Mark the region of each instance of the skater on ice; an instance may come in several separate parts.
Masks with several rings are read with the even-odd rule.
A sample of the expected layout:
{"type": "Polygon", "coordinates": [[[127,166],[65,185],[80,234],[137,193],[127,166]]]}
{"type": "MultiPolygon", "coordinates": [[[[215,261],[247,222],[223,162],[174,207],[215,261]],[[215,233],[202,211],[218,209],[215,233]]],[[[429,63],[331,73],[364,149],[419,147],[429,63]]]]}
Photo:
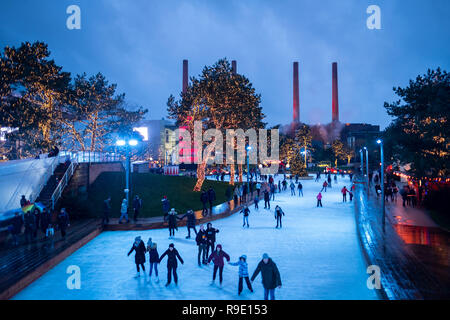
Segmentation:
{"type": "Polygon", "coordinates": [[[345,185],[341,190],[341,192],[343,196],[343,202],[346,202],[347,201],[346,196],[347,196],[347,192],[349,192],[349,191],[346,187],[345,185]]]}
{"type": "Polygon", "coordinates": [[[211,249],[211,253],[214,251],[215,247],[216,237],[216,233],[219,233],[219,230],[212,227],[212,223],[209,222],[207,225],[206,235],[207,237],[207,249],[206,254],[208,257],[209,253],[210,248],[211,249]]]}
{"type": "Polygon", "coordinates": [[[179,219],[177,215],[177,213],[173,207],[169,212],[168,215],[168,222],[169,234],[169,238],[173,238],[175,234],[175,230],[177,230],[178,232],[177,221],[179,219]]]}
{"type": "Polygon", "coordinates": [[[183,260],[176,249],[175,248],[173,243],[171,243],[168,248],[161,256],[159,260],[160,261],[162,261],[165,256],[167,256],[167,282],[165,285],[166,287],[170,285],[172,277],[172,273],[174,280],[176,286],[178,283],[178,278],[177,271],[178,263],[177,259],[182,263],[180,264],[184,264],[183,260]]]}
{"type": "Polygon", "coordinates": [[[284,216],[285,215],[282,209],[277,205],[275,208],[275,218],[277,222],[277,224],[276,228],[282,228],[282,216],[284,216]]]}
{"type": "Polygon", "coordinates": [[[320,191],[316,197],[317,199],[317,206],[318,208],[320,204],[320,207],[322,207],[322,203],[321,199],[322,201],[322,195],[320,191]]]}
{"type": "Polygon", "coordinates": [[[264,190],[264,200],[265,204],[264,209],[270,209],[270,196],[268,191],[266,190],[264,190]]]}
{"type": "Polygon", "coordinates": [[[145,275],[145,265],[144,267],[145,260],[145,256],[146,250],[144,242],[142,241],[140,236],[137,237],[136,237],[131,249],[128,253],[127,257],[128,256],[134,251],[135,251],[135,261],[137,272],[136,278],[141,276],[140,275],[140,267],[142,267],[142,269],[145,275]]]}
{"type": "Polygon", "coordinates": [[[153,267],[155,271],[156,281],[157,282],[159,282],[158,271],[158,265],[160,261],[159,259],[159,255],[157,249],[157,244],[156,242],[152,242],[150,237],[148,244],[147,242],[147,250],[149,253],[149,261],[150,265],[149,270],[149,275],[151,279],[153,267]]]}
{"type": "Polygon", "coordinates": [[[257,210],[259,210],[259,195],[256,195],[254,199],[254,208],[257,210]]]}
{"type": "Polygon", "coordinates": [[[247,223],[247,228],[249,228],[248,218],[250,213],[250,211],[248,207],[249,206],[244,206],[244,208],[239,212],[243,214],[243,226],[244,228],[247,223]]]}
{"type": "Polygon", "coordinates": [[[181,217],[180,220],[187,218],[187,222],[186,227],[187,225],[188,234],[186,237],[186,239],[190,239],[190,229],[193,229],[195,234],[196,235],[197,235],[197,231],[195,227],[196,223],[196,219],[194,211],[190,209],[190,210],[187,211],[186,214],[181,217]]]}
{"type": "Polygon", "coordinates": [[[248,265],[246,261],[247,258],[246,255],[242,255],[237,262],[233,263],[229,262],[228,264],[234,266],[239,266],[238,275],[239,275],[238,288],[238,295],[240,295],[243,289],[243,281],[245,280],[247,286],[249,290],[253,293],[253,289],[251,283],[249,279],[248,269],[248,265]]]}
{"type": "Polygon", "coordinates": [[[303,186],[301,182],[299,182],[297,187],[298,189],[298,194],[300,198],[300,194],[303,198],[303,186]]]}
{"type": "Polygon", "coordinates": [[[290,185],[291,195],[291,196],[295,196],[295,186],[294,182],[291,181],[290,185]]]}
{"type": "Polygon", "coordinates": [[[213,279],[211,284],[213,285],[215,282],[217,271],[218,269],[219,271],[219,283],[221,288],[222,286],[223,278],[224,258],[229,262],[230,258],[228,254],[222,250],[222,245],[218,244],[215,251],[210,255],[208,259],[208,264],[212,261],[214,265],[213,274],[213,279]]]}
{"type": "Polygon", "coordinates": [[[207,265],[207,235],[203,224],[202,224],[199,231],[196,236],[196,241],[198,248],[198,266],[200,266],[203,264],[207,265]]]}
{"type": "Polygon", "coordinates": [[[276,265],[272,260],[267,253],[264,253],[261,261],[260,261],[251,278],[252,283],[261,271],[262,282],[264,289],[264,300],[268,300],[270,296],[270,300],[275,300],[275,288],[281,288],[282,282],[281,284],[281,279],[279,271],[276,265]]]}
{"type": "Polygon", "coordinates": [[[324,181],[322,190],[320,190],[326,192],[328,185],[327,181],[324,181]]]}

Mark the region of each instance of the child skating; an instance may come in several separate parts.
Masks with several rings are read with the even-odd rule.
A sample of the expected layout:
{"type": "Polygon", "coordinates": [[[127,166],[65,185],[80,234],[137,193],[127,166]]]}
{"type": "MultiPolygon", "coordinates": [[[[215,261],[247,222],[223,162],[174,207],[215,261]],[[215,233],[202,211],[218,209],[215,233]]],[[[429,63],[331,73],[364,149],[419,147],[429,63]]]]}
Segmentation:
{"type": "Polygon", "coordinates": [[[243,289],[243,282],[244,278],[249,290],[253,293],[253,291],[251,283],[249,279],[248,269],[248,265],[246,261],[247,258],[246,255],[241,255],[243,256],[239,257],[239,261],[232,263],[229,262],[229,265],[235,266],[239,266],[239,270],[238,272],[239,276],[238,287],[238,295],[240,295],[243,289]]]}
{"type": "Polygon", "coordinates": [[[230,258],[228,254],[222,250],[222,245],[218,244],[215,251],[212,253],[208,259],[209,264],[212,260],[214,265],[213,274],[213,279],[210,285],[214,285],[216,277],[217,271],[218,269],[219,271],[219,279],[220,287],[222,287],[223,278],[224,258],[229,262],[230,258]]]}

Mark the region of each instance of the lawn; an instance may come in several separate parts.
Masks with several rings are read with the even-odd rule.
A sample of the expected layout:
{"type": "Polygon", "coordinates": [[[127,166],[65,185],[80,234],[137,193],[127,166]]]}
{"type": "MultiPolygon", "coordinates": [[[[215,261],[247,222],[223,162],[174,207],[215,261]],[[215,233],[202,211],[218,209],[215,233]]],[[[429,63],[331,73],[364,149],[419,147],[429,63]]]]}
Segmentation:
{"type": "MultiPolygon", "coordinates": [[[[184,213],[189,209],[198,210],[202,208],[200,200],[200,192],[192,192],[193,188],[196,182],[195,178],[180,176],[167,176],[149,173],[133,173],[131,178],[132,192],[133,197],[137,194],[143,201],[143,207],[140,213],[140,217],[162,216],[162,209],[161,200],[165,194],[170,202],[171,207],[175,208],[178,213],[184,213]]],[[[111,217],[119,217],[120,207],[121,202],[124,197],[125,181],[124,173],[116,172],[104,172],[97,178],[91,186],[86,201],[71,199],[71,203],[79,202],[71,207],[72,211],[84,211],[82,215],[87,215],[93,217],[101,217],[103,201],[111,194],[112,202],[111,217]]],[[[204,191],[212,187],[216,193],[216,198],[215,205],[226,201],[225,193],[229,184],[225,182],[221,182],[206,180],[203,185],[204,191]]],[[[70,208],[70,204],[65,205],[70,208]]]]}

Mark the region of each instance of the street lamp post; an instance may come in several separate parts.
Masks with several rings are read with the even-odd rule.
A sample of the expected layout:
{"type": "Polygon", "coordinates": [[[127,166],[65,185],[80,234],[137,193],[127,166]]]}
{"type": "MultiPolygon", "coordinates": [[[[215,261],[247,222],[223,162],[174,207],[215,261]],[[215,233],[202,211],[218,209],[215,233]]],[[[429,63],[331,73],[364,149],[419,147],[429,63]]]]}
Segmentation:
{"type": "Polygon", "coordinates": [[[247,183],[248,193],[250,192],[249,177],[249,153],[251,149],[251,146],[247,145],[246,148],[246,152],[247,150],[246,154],[247,170],[247,183]]]}
{"type": "Polygon", "coordinates": [[[362,175],[364,175],[363,166],[363,154],[362,149],[358,150],[360,151],[360,170],[362,175]]]}
{"type": "Polygon", "coordinates": [[[384,191],[385,193],[384,182],[384,156],[383,143],[381,139],[378,139],[377,142],[380,146],[381,167],[381,186],[382,204],[383,221],[384,223],[385,215],[385,196],[384,191]]]}
{"type": "Polygon", "coordinates": [[[125,147],[126,155],[126,169],[125,167],[126,175],[126,184],[125,191],[124,189],[127,205],[127,209],[129,206],[129,196],[131,192],[130,188],[131,188],[130,176],[131,162],[131,152],[130,147],[135,147],[138,143],[138,141],[134,139],[131,139],[127,141],[122,139],[116,141],[116,145],[120,147],[125,147]]]}
{"type": "Polygon", "coordinates": [[[367,147],[364,147],[366,159],[366,167],[367,183],[367,193],[369,196],[370,185],[369,172],[368,155],[368,151],[367,147]]]}

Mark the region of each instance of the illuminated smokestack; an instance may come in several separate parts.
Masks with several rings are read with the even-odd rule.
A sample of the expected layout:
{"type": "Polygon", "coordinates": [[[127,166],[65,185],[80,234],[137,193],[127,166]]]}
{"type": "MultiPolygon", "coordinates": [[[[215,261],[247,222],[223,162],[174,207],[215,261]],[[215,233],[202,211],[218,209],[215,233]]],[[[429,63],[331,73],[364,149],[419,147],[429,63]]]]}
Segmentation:
{"type": "Polygon", "coordinates": [[[299,87],[298,66],[298,62],[294,62],[293,65],[293,122],[298,124],[299,120],[299,87]]]}
{"type": "Polygon", "coordinates": [[[237,64],[236,60],[232,60],[232,73],[235,74],[237,73],[237,64]]]}
{"type": "Polygon", "coordinates": [[[187,90],[188,84],[188,60],[183,60],[183,67],[182,84],[182,91],[184,94],[187,90]]]}
{"type": "Polygon", "coordinates": [[[339,114],[338,93],[338,88],[337,67],[337,63],[333,61],[332,66],[332,121],[334,122],[338,122],[339,120],[339,114]]]}

